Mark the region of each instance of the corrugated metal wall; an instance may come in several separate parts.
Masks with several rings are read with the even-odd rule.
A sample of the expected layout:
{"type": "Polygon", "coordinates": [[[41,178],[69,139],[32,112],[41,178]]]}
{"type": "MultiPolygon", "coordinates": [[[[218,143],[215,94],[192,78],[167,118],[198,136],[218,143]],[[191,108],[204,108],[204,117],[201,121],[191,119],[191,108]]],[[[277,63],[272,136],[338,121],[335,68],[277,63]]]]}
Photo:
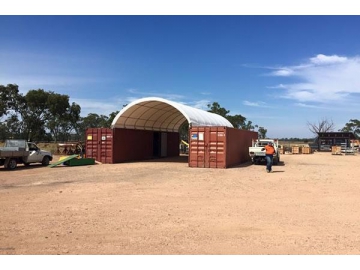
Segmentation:
{"type": "Polygon", "coordinates": [[[252,140],[258,139],[258,133],[251,131],[232,128],[228,128],[228,134],[227,159],[227,163],[228,167],[246,162],[251,160],[249,153],[249,149],[252,145],[252,140]]]}
{"type": "Polygon", "coordinates": [[[250,147],[252,143],[252,139],[258,138],[258,133],[256,132],[249,131],[226,127],[216,127],[211,126],[207,127],[192,127],[189,131],[189,167],[216,168],[226,168],[240,164],[249,160],[248,147],[250,147]]]}

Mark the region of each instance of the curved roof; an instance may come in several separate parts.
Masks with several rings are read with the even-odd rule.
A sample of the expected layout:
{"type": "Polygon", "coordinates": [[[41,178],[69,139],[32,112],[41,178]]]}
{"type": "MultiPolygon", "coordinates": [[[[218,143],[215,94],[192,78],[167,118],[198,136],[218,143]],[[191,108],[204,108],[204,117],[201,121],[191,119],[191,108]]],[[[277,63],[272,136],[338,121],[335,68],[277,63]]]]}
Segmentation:
{"type": "Polygon", "coordinates": [[[122,128],[135,129],[150,130],[163,131],[178,132],[181,125],[187,120],[190,126],[222,126],[233,127],[231,123],[222,116],[175,102],[156,97],[149,97],[136,100],[132,102],[122,109],[116,116],[111,124],[111,128],[122,128]]]}

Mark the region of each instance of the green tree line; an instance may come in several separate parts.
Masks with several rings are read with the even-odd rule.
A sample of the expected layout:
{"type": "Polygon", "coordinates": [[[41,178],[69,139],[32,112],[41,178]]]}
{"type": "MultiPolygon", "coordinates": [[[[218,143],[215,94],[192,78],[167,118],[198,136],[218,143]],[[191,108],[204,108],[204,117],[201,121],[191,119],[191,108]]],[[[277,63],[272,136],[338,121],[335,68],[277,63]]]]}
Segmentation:
{"type": "Polygon", "coordinates": [[[84,139],[86,128],[110,127],[113,119],[117,115],[118,111],[112,113],[108,116],[91,113],[84,117],[80,117],[81,108],[78,104],[69,102],[69,96],[58,94],[52,91],[46,91],[42,89],[30,90],[24,95],[19,92],[18,85],[14,84],[9,84],[6,86],[0,84],[0,141],[7,138],[22,139],[37,141],[66,141],[75,140],[80,141],[84,139]]]}
{"type": "Polygon", "coordinates": [[[221,105],[217,102],[213,102],[212,104],[208,104],[208,112],[210,112],[218,114],[222,116],[228,120],[234,127],[234,128],[253,131],[257,130],[259,138],[266,138],[267,130],[266,128],[257,125],[252,123],[252,121],[248,120],[243,116],[238,114],[234,115],[229,115],[230,111],[220,106],[221,105]]]}
{"type": "MultiPolygon", "coordinates": [[[[5,86],[0,84],[0,95],[1,99],[0,104],[0,140],[5,140],[6,138],[23,139],[37,141],[80,141],[84,139],[86,130],[88,128],[110,127],[113,120],[119,111],[113,112],[109,115],[99,115],[95,113],[90,113],[85,117],[80,117],[81,109],[79,104],[69,102],[69,96],[56,93],[52,91],[46,91],[42,89],[30,90],[24,95],[19,92],[18,84],[9,84],[5,86]]],[[[213,102],[212,104],[208,104],[209,112],[218,114],[229,120],[235,128],[250,130],[258,129],[259,137],[263,138],[266,137],[267,129],[254,124],[241,115],[229,115],[230,111],[220,106],[219,102],[213,102]]],[[[187,139],[188,131],[188,124],[184,123],[180,130],[180,135],[182,139],[187,139]]]]}

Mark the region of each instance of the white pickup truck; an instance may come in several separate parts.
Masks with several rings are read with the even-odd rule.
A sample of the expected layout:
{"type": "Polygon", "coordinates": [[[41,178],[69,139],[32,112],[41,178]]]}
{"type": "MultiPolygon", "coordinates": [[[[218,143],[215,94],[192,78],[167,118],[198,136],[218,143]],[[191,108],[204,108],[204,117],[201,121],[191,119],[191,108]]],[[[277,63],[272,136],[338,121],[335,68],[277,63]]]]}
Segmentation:
{"type": "Polygon", "coordinates": [[[47,151],[40,150],[35,143],[29,142],[25,140],[6,140],[4,147],[0,147],[0,166],[4,166],[4,168],[12,170],[16,168],[18,163],[22,163],[26,166],[30,165],[30,163],[40,163],[44,166],[50,165],[48,164],[53,158],[51,153],[47,151]]]}
{"type": "Polygon", "coordinates": [[[272,142],[275,149],[275,151],[273,159],[273,164],[276,165],[279,163],[280,159],[280,155],[278,149],[279,147],[278,140],[270,139],[258,139],[252,141],[252,145],[249,149],[249,154],[251,158],[253,164],[258,164],[262,162],[266,162],[265,157],[265,151],[262,151],[265,145],[266,145],[270,142],[272,142]]]}

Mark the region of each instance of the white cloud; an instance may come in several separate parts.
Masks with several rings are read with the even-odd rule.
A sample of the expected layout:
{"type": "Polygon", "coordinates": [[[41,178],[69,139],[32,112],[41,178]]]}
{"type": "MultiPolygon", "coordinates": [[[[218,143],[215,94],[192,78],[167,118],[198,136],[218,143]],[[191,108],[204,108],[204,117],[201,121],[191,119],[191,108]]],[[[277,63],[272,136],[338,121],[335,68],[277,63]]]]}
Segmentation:
{"type": "Polygon", "coordinates": [[[288,68],[282,68],[280,69],[275,71],[271,73],[271,75],[276,76],[282,76],[286,77],[287,76],[291,76],[294,72],[294,71],[288,68]]]}
{"type": "Polygon", "coordinates": [[[295,103],[294,105],[299,107],[312,108],[319,108],[319,106],[312,105],[301,103],[295,103]]]}
{"type": "Polygon", "coordinates": [[[185,96],[176,94],[159,92],[155,92],[151,91],[147,92],[143,92],[136,89],[129,89],[126,91],[138,97],[134,97],[134,100],[141,98],[148,97],[158,97],[170,100],[177,102],[179,102],[184,99],[185,99],[185,96]]]}
{"type": "Polygon", "coordinates": [[[108,116],[111,112],[119,111],[123,108],[121,107],[127,103],[123,103],[119,100],[117,101],[101,100],[81,99],[76,99],[70,98],[70,103],[75,102],[75,103],[80,105],[81,109],[81,116],[85,117],[86,116],[90,113],[95,113],[100,115],[104,115],[108,116]]]}
{"type": "Polygon", "coordinates": [[[209,109],[207,105],[211,103],[209,100],[197,100],[199,101],[194,101],[190,103],[183,103],[186,105],[197,108],[198,109],[206,110],[207,111],[209,109]]]}
{"type": "Polygon", "coordinates": [[[263,107],[266,103],[264,102],[258,101],[260,102],[252,102],[245,100],[244,102],[243,100],[243,105],[255,107],[261,107],[259,106],[263,107]]]}
{"type": "Polygon", "coordinates": [[[137,94],[138,93],[137,89],[133,89],[131,88],[132,89],[127,89],[127,92],[134,94],[137,94]]]}
{"type": "Polygon", "coordinates": [[[340,57],[336,55],[328,56],[321,54],[320,54],[315,57],[311,58],[310,57],[310,62],[316,64],[320,65],[322,64],[326,64],[341,63],[346,62],[348,59],[345,57],[340,57]]]}
{"type": "Polygon", "coordinates": [[[280,97],[296,100],[300,102],[308,102],[331,103],[348,101],[355,98],[354,94],[360,94],[360,57],[354,57],[350,58],[346,57],[342,57],[335,55],[328,56],[326,55],[320,54],[311,58],[304,64],[300,64],[296,66],[282,67],[270,73],[273,76],[295,78],[300,82],[289,84],[280,84],[271,88],[285,89],[285,93],[280,97]]]}
{"type": "Polygon", "coordinates": [[[206,95],[207,96],[212,94],[209,92],[202,92],[199,94],[204,95],[206,95]]]}

